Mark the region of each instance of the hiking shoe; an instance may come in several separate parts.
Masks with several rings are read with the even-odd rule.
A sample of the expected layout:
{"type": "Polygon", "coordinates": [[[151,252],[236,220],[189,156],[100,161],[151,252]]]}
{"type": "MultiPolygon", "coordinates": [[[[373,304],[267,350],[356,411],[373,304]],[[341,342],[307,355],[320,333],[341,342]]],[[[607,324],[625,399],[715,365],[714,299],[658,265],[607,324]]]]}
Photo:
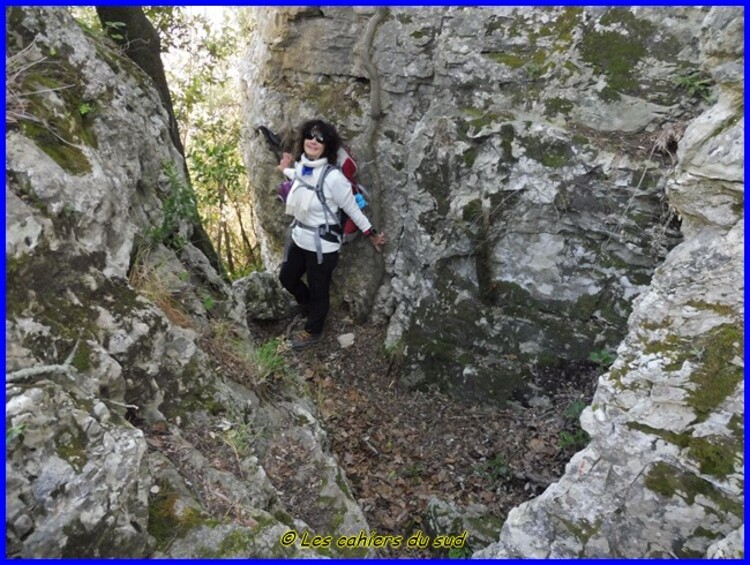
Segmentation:
{"type": "Polygon", "coordinates": [[[291,348],[299,350],[304,349],[311,346],[322,339],[322,333],[318,334],[313,334],[307,331],[308,330],[303,330],[293,337],[291,341],[291,348]]]}

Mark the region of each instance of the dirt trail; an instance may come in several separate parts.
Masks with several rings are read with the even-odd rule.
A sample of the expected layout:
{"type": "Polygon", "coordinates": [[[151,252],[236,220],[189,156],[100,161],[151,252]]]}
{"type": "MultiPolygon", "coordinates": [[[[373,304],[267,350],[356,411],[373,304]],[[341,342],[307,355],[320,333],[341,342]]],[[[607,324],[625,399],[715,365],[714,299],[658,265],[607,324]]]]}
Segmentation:
{"type": "MultiPolygon", "coordinates": [[[[562,475],[566,462],[585,442],[576,415],[591,399],[599,370],[593,363],[584,363],[564,370],[539,375],[534,385],[546,390],[550,402],[535,406],[517,404],[504,408],[464,404],[439,391],[412,391],[400,384],[398,367],[385,353],[383,345],[385,326],[356,326],[343,316],[332,313],[323,341],[302,353],[289,350],[283,354],[309,384],[333,449],[374,532],[407,536],[419,529],[425,531],[425,511],[431,495],[461,505],[484,504],[488,514],[504,522],[509,509],[537,495],[562,475]],[[355,343],[344,350],[335,338],[345,333],[355,333],[355,343]]],[[[438,555],[402,549],[387,556],[396,557],[429,557],[438,555]]],[[[270,338],[284,335],[281,325],[265,328],[270,338]]]]}

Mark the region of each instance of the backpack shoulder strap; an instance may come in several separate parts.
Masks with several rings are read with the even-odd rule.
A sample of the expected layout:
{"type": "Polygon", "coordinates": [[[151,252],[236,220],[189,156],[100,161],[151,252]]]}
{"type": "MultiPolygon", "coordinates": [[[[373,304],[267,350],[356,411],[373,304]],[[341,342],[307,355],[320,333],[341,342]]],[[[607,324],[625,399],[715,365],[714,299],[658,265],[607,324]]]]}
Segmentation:
{"type": "Polygon", "coordinates": [[[328,163],[321,173],[315,188],[315,192],[319,200],[323,206],[326,217],[326,225],[331,223],[328,219],[329,214],[335,223],[335,224],[340,226],[340,222],[336,214],[335,215],[327,204],[323,188],[324,186],[325,179],[332,170],[340,168],[338,166],[328,163]]]}

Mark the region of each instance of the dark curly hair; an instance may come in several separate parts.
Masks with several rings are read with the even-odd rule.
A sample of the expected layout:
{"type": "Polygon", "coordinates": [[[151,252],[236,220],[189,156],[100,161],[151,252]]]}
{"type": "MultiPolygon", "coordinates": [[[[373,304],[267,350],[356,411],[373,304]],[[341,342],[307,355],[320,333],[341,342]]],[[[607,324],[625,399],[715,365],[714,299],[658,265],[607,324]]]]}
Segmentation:
{"type": "Polygon", "coordinates": [[[317,129],[325,141],[324,148],[323,157],[326,157],[329,163],[336,164],[338,151],[341,145],[341,140],[334,126],[320,119],[313,119],[305,122],[298,128],[298,132],[295,144],[294,159],[299,160],[304,152],[304,142],[305,138],[312,130],[317,129]]]}

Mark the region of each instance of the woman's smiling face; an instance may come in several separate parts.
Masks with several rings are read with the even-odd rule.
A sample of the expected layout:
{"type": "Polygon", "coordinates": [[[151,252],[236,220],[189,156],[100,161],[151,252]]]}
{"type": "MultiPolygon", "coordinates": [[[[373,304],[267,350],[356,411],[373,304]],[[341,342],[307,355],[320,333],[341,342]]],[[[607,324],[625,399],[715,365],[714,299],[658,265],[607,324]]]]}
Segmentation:
{"type": "Polygon", "coordinates": [[[318,160],[323,154],[325,148],[324,139],[321,132],[317,128],[313,128],[305,137],[304,144],[304,151],[309,160],[318,160]]]}

